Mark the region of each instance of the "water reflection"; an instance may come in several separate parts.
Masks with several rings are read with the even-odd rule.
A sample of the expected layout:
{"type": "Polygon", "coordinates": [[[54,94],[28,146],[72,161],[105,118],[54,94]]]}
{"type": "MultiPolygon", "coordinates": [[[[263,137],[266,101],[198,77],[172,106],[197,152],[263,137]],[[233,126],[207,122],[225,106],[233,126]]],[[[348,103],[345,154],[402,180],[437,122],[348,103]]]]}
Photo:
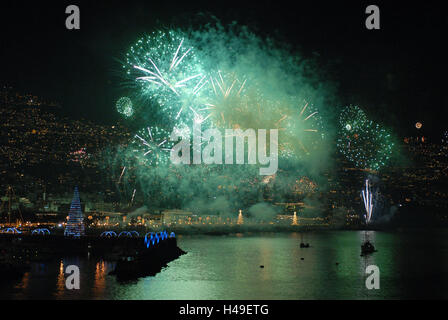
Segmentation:
{"type": "Polygon", "coordinates": [[[59,272],[57,277],[56,290],[55,295],[57,298],[61,298],[64,294],[66,288],[65,283],[65,272],[63,260],[61,258],[59,265],[59,272]]]}
{"type": "Polygon", "coordinates": [[[120,283],[109,273],[115,265],[103,260],[80,258],[67,258],[49,263],[33,265],[31,271],[24,274],[18,283],[0,286],[0,295],[7,298],[62,299],[274,299],[363,299],[446,298],[448,286],[448,231],[429,232],[394,233],[380,232],[335,231],[330,232],[307,233],[305,241],[310,243],[310,248],[300,248],[300,233],[280,234],[244,234],[225,236],[188,236],[178,237],[179,246],[189,253],[169,263],[169,266],[153,277],[149,277],[130,282],[120,283]],[[79,265],[81,272],[81,290],[67,290],[65,286],[65,268],[71,264],[79,265]],[[365,286],[366,275],[365,271],[368,265],[377,265],[380,270],[380,290],[367,290],[365,286]],[[370,255],[362,256],[360,247],[366,236],[372,241],[378,251],[370,255]]]}
{"type": "Polygon", "coordinates": [[[103,260],[101,260],[96,263],[95,268],[94,280],[93,287],[93,294],[94,298],[105,297],[106,293],[107,283],[107,278],[110,272],[114,270],[115,266],[115,263],[111,262],[107,262],[103,260]]]}
{"type": "Polygon", "coordinates": [[[25,272],[25,273],[22,278],[20,282],[15,287],[16,289],[20,289],[24,291],[26,291],[28,287],[29,283],[30,276],[30,272],[25,272]]]}

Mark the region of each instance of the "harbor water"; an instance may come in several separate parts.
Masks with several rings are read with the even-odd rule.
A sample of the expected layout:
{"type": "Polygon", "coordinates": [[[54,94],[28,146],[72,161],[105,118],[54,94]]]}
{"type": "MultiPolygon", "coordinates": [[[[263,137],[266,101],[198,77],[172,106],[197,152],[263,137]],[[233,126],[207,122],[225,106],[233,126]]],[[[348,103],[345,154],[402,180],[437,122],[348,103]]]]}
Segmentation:
{"type": "Polygon", "coordinates": [[[264,233],[221,235],[178,235],[178,246],[188,253],[171,262],[158,275],[125,282],[118,281],[115,276],[107,274],[114,269],[114,263],[85,256],[71,257],[45,263],[33,263],[30,270],[17,280],[2,277],[0,284],[0,299],[205,299],[378,299],[448,299],[448,230],[415,231],[371,232],[367,235],[378,251],[370,255],[360,256],[360,246],[367,236],[361,231],[332,231],[312,232],[301,235],[297,233],[264,233]],[[78,265],[80,270],[80,290],[67,290],[65,283],[66,275],[64,271],[67,265],[78,265]],[[366,289],[366,268],[370,265],[378,266],[380,273],[380,289],[366,289]],[[311,244],[309,248],[300,248],[299,244],[302,238],[311,244]]]}

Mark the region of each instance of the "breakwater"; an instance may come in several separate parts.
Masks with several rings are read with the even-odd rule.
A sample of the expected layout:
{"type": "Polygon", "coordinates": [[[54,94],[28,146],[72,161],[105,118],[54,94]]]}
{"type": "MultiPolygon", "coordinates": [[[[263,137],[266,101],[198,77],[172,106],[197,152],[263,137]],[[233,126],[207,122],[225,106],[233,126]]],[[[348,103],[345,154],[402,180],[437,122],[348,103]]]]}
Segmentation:
{"type": "Polygon", "coordinates": [[[25,266],[31,262],[48,261],[69,256],[86,256],[100,258],[109,261],[117,261],[116,268],[113,273],[122,278],[135,278],[147,275],[153,275],[158,272],[171,261],[177,258],[186,252],[177,247],[177,241],[173,233],[161,232],[157,233],[149,233],[144,236],[140,236],[128,234],[121,236],[111,234],[100,236],[86,236],[78,238],[68,238],[61,235],[41,234],[0,234],[0,251],[6,264],[20,266],[25,266]]]}

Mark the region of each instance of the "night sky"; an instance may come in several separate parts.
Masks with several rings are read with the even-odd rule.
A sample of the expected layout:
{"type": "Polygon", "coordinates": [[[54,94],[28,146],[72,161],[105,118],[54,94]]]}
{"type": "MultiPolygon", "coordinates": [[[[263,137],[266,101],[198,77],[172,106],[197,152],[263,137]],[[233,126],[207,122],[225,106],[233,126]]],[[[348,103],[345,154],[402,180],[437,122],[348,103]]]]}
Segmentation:
{"type": "Polygon", "coordinates": [[[322,69],[322,78],[337,84],[340,105],[357,104],[400,134],[417,134],[414,124],[417,120],[423,122],[422,133],[437,139],[443,130],[447,129],[445,109],[448,101],[445,94],[446,52],[442,45],[446,42],[448,14],[434,1],[427,1],[416,4],[406,1],[330,1],[297,1],[294,8],[291,1],[261,1],[242,3],[242,1],[205,1],[201,2],[175,1],[20,1],[2,1],[0,5],[1,61],[0,84],[8,84],[21,93],[32,93],[45,99],[58,102],[69,116],[88,118],[98,122],[108,123],[118,119],[114,106],[115,100],[124,93],[120,80],[120,60],[130,46],[142,35],[160,26],[188,26],[211,21],[210,16],[215,16],[224,24],[234,21],[248,25],[260,35],[268,35],[291,45],[306,57],[313,57],[322,69]],[[81,13],[81,30],[67,30],[65,26],[65,7],[70,4],[79,5],[81,13]],[[379,5],[381,12],[381,30],[366,30],[364,22],[366,18],[365,9],[369,4],[379,5]]]}

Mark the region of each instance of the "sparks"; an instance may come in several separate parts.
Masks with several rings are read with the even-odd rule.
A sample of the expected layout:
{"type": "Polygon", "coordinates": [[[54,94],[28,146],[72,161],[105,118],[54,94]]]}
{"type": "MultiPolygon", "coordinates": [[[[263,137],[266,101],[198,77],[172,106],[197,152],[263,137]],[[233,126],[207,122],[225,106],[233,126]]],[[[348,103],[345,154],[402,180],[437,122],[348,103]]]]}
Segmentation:
{"type": "Polygon", "coordinates": [[[118,182],[118,185],[120,183],[123,175],[126,169],[126,166],[124,166],[120,175],[118,182]]]}
{"type": "Polygon", "coordinates": [[[161,128],[155,127],[152,128],[148,127],[136,134],[133,142],[134,150],[137,154],[138,158],[144,162],[150,165],[159,165],[168,163],[170,152],[172,147],[172,143],[168,139],[169,133],[161,128]]]}
{"type": "Polygon", "coordinates": [[[372,216],[373,209],[372,194],[368,179],[366,179],[365,184],[365,188],[366,189],[362,190],[362,196],[366,212],[366,214],[364,215],[367,225],[370,221],[372,216]]]}
{"type": "Polygon", "coordinates": [[[192,121],[192,115],[189,107],[195,105],[200,94],[207,82],[206,77],[199,60],[195,55],[193,48],[185,34],[179,31],[157,31],[140,39],[127,53],[124,68],[127,69],[127,74],[141,90],[141,97],[155,103],[165,116],[174,123],[178,124],[179,122],[188,123],[192,121]]]}

